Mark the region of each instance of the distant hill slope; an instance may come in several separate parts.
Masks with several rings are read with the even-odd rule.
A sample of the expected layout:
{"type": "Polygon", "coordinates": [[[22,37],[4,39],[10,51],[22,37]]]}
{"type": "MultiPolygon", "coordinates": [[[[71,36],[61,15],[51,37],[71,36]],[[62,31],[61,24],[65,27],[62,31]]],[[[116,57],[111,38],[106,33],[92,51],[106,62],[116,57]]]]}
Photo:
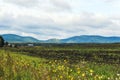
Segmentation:
{"type": "Polygon", "coordinates": [[[48,40],[43,41],[46,43],[61,43],[61,39],[50,39],[48,40]]]}
{"type": "Polygon", "coordinates": [[[40,42],[40,41],[32,37],[23,37],[18,35],[12,34],[5,34],[3,35],[2,35],[5,41],[9,42],[13,43],[11,42],[17,43],[21,43],[34,42],[40,42]]]}
{"type": "Polygon", "coordinates": [[[120,37],[105,37],[101,36],[89,35],[75,36],[69,38],[63,39],[52,39],[46,40],[42,41],[44,40],[39,40],[32,37],[25,37],[13,34],[4,34],[2,35],[5,40],[5,41],[15,43],[28,43],[26,42],[35,43],[40,43],[38,42],[47,43],[119,43],[120,41],[120,37]]]}
{"type": "Polygon", "coordinates": [[[85,35],[81,36],[76,36],[65,39],[62,39],[61,42],[66,43],[115,43],[120,42],[120,37],[106,37],[100,36],[88,35],[85,35]]]}

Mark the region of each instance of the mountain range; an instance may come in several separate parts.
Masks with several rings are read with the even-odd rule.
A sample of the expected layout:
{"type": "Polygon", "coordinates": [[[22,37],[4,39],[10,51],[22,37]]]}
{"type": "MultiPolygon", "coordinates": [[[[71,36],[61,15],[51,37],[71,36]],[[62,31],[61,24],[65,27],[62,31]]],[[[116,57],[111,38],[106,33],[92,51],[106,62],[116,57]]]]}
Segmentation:
{"type": "Polygon", "coordinates": [[[69,38],[63,39],[55,39],[43,40],[39,40],[35,38],[31,37],[27,36],[29,37],[20,36],[15,34],[2,34],[4,35],[0,35],[4,38],[5,41],[12,43],[119,43],[120,41],[120,37],[110,36],[112,37],[108,37],[93,35],[88,35],[74,36],[69,38]]]}

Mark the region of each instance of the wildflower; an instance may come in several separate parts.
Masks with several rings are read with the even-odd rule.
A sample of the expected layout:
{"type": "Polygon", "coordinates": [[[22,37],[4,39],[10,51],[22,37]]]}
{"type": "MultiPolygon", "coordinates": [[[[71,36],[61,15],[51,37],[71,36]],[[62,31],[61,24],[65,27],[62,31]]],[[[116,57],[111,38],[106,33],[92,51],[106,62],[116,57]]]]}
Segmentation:
{"type": "Polygon", "coordinates": [[[82,76],[83,78],[85,75],[85,73],[83,73],[82,76]]]}
{"type": "Polygon", "coordinates": [[[100,79],[102,79],[102,76],[97,77],[100,79]]]}
{"type": "Polygon", "coordinates": [[[58,66],[58,70],[61,70],[61,66],[58,66]]]}
{"type": "Polygon", "coordinates": [[[54,67],[53,63],[51,66],[54,67]]]}
{"type": "Polygon", "coordinates": [[[79,66],[77,69],[78,70],[80,70],[79,66]]]}
{"type": "Polygon", "coordinates": [[[72,69],[69,70],[72,72],[72,69]]]}
{"type": "Polygon", "coordinates": [[[67,62],[65,59],[64,62],[67,62]]]}
{"type": "Polygon", "coordinates": [[[64,60],[64,63],[67,63],[67,60],[64,60]]]}
{"type": "Polygon", "coordinates": [[[27,65],[29,66],[31,64],[28,63],[27,65]]]}
{"type": "Polygon", "coordinates": [[[63,77],[64,76],[60,76],[61,80],[63,77]]]}
{"type": "Polygon", "coordinates": [[[69,78],[71,78],[70,74],[68,77],[69,78]]]}
{"type": "Polygon", "coordinates": [[[94,70],[90,69],[90,73],[93,73],[93,71],[94,70]]]}
{"type": "Polygon", "coordinates": [[[91,77],[93,74],[94,73],[90,73],[91,77]]]}
{"type": "Polygon", "coordinates": [[[78,74],[80,74],[80,71],[77,71],[78,74]]]}
{"type": "Polygon", "coordinates": [[[57,78],[54,80],[59,80],[57,78]]]}
{"type": "Polygon", "coordinates": [[[72,76],[70,80],[73,80],[74,78],[72,76]]]}
{"type": "Polygon", "coordinates": [[[54,61],[57,62],[57,60],[54,61]]]}
{"type": "Polygon", "coordinates": [[[53,70],[54,74],[56,71],[57,70],[53,70]]]}
{"type": "Polygon", "coordinates": [[[109,80],[110,80],[109,76],[108,79],[109,80]]]}
{"type": "Polygon", "coordinates": [[[117,74],[117,76],[120,76],[120,74],[117,74]]]}
{"type": "Polygon", "coordinates": [[[51,64],[51,60],[49,63],[51,64]]]}

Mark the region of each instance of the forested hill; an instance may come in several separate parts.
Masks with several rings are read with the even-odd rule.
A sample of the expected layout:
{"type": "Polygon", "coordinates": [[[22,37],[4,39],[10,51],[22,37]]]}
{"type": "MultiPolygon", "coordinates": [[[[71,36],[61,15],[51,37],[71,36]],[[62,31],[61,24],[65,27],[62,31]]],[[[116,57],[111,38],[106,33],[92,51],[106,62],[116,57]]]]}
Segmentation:
{"type": "Polygon", "coordinates": [[[4,34],[2,35],[5,41],[15,43],[25,43],[29,42],[34,43],[119,43],[120,41],[120,37],[113,37],[115,36],[109,37],[97,36],[93,35],[89,35],[75,36],[69,38],[63,39],[55,39],[43,40],[39,39],[39,40],[35,38],[29,36],[27,37],[17,35],[13,34],[4,34]]]}

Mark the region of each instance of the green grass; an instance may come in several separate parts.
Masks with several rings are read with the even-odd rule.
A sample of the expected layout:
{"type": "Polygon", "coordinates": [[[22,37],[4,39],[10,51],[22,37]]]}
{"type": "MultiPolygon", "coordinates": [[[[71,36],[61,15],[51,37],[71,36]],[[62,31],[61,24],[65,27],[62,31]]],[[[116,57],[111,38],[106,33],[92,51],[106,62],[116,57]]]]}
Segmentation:
{"type": "MultiPolygon", "coordinates": [[[[30,54],[27,52],[16,52],[5,50],[0,50],[0,80],[120,80],[120,69],[119,64],[114,64],[100,63],[89,61],[82,60],[77,62],[77,63],[71,62],[71,60],[66,58],[67,59],[48,59],[43,57],[39,57],[27,56],[30,54]],[[23,55],[26,54],[28,55],[23,55]]],[[[34,52],[33,54],[35,54],[34,52]]]]}

